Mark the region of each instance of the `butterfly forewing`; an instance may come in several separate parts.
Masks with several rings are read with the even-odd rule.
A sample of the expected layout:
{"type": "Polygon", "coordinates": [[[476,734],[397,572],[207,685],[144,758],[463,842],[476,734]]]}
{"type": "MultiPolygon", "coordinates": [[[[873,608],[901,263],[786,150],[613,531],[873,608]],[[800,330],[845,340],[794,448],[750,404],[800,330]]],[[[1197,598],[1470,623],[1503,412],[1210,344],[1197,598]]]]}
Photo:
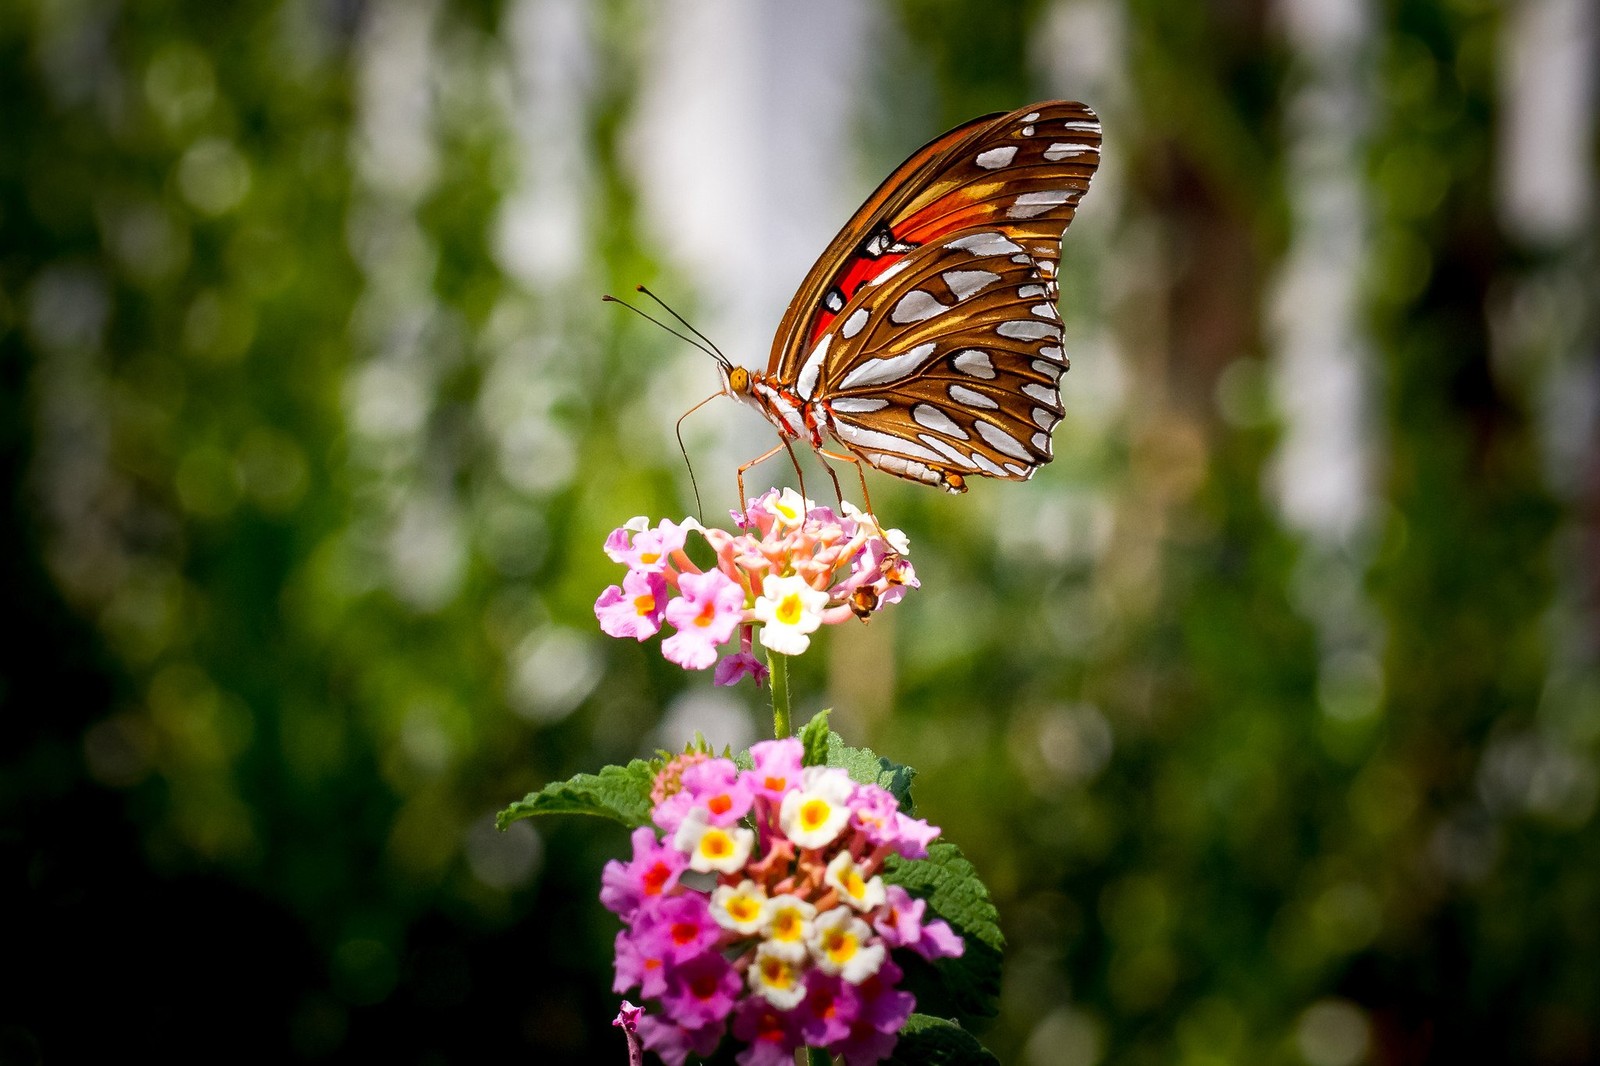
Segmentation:
{"type": "Polygon", "coordinates": [[[1019,241],[1033,257],[1055,259],[1063,232],[1099,161],[1099,120],[1082,104],[1056,101],[974,120],[932,141],[891,174],[829,245],[800,286],[775,338],[767,374],[792,381],[805,356],[866,283],[894,269],[916,249],[968,230],[989,227],[1019,241]]]}
{"type": "Polygon", "coordinates": [[[775,342],[772,374],[825,411],[835,436],[874,466],[910,479],[950,486],[946,473],[1024,479],[1050,458],[1050,432],[1062,416],[1058,382],[1067,365],[1057,309],[1056,265],[1062,236],[1099,160],[1099,123],[1083,104],[1052,102],[971,123],[935,141],[892,175],[835,241],[803,285],[775,342]]]}

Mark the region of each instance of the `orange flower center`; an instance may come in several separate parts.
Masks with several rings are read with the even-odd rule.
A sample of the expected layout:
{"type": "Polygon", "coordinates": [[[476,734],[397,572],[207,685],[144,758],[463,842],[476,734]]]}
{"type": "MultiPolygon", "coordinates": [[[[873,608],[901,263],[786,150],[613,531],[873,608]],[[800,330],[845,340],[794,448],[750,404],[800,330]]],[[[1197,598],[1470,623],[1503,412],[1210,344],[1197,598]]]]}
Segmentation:
{"type": "Polygon", "coordinates": [[[801,807],[800,819],[803,826],[808,830],[814,830],[823,824],[827,819],[832,808],[826,801],[819,799],[807,800],[801,807]]]}

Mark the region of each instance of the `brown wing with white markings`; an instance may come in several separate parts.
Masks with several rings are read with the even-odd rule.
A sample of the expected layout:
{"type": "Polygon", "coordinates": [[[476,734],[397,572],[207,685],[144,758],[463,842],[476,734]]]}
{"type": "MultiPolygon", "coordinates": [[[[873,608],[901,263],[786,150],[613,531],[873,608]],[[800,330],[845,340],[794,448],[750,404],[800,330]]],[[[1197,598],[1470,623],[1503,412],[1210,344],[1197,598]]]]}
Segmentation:
{"type": "Polygon", "coordinates": [[[860,225],[875,235],[831,270],[816,267],[807,283],[831,280],[822,305],[804,317],[789,309],[796,328],[775,352],[782,380],[828,412],[834,436],[869,463],[892,474],[960,490],[965,474],[1024,480],[1050,458],[1050,432],[1061,418],[1058,380],[1067,367],[1056,304],[1059,242],[1099,160],[1099,121],[1081,103],[1043,103],[957,130],[936,142],[939,150],[907,178],[911,187],[875,195],[845,233],[860,225]]]}

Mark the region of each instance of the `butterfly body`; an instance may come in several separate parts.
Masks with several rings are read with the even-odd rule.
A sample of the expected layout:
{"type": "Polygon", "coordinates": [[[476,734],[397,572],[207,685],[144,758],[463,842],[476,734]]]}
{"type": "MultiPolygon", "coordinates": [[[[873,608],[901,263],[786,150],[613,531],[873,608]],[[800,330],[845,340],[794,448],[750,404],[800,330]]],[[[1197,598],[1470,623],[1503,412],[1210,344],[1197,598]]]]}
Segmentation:
{"type": "Polygon", "coordinates": [[[1060,241],[1099,161],[1100,125],[1092,110],[1079,103],[1053,101],[977,119],[936,138],[895,170],[834,239],[804,279],[780,325],[765,373],[724,365],[724,391],[756,409],[777,428],[784,446],[799,439],[820,452],[831,437],[854,458],[896,476],[961,492],[969,474],[1023,481],[1051,457],[1050,433],[1062,417],[1058,382],[1068,366],[1057,305],[1060,241]]]}

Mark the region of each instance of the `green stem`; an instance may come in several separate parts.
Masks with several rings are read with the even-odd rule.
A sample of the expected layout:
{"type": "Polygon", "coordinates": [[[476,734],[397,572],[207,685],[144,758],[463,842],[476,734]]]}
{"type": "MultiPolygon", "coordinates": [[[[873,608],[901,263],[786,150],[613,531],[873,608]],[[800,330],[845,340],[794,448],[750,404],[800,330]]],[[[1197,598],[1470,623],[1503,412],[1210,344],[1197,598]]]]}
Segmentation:
{"type": "Polygon", "coordinates": [[[769,683],[773,710],[774,734],[777,739],[789,738],[793,733],[790,705],[790,694],[788,676],[788,656],[769,650],[767,656],[770,674],[769,683]]]}

